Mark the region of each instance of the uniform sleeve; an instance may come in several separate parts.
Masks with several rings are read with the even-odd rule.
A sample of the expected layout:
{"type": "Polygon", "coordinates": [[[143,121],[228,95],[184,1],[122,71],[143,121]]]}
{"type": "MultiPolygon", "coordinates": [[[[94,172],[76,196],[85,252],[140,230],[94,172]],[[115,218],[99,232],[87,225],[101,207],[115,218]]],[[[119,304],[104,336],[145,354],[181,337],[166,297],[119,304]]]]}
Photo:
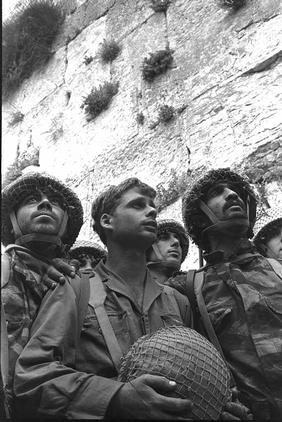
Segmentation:
{"type": "Polygon", "coordinates": [[[49,291],[44,298],[37,317],[32,327],[30,339],[20,356],[16,365],[14,382],[15,402],[16,409],[20,409],[20,417],[31,417],[39,416],[55,417],[66,417],[70,419],[102,419],[105,415],[110,402],[113,397],[123,384],[117,381],[92,374],[76,371],[75,366],[76,347],[78,335],[77,308],[74,292],[68,282],[63,285],[57,285],[54,291],[49,291]]]}

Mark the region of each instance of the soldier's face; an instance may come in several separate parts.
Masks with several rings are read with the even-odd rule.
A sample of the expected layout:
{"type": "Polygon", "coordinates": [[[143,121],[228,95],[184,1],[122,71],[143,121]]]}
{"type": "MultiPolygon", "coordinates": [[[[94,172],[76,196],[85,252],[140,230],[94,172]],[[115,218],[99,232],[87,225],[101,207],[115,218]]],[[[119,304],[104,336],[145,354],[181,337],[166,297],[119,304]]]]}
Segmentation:
{"type": "Polygon", "coordinates": [[[278,259],[282,259],[282,226],[279,234],[275,236],[267,242],[266,243],[266,256],[272,258],[278,259]]]}
{"type": "Polygon", "coordinates": [[[61,198],[56,193],[44,193],[40,191],[35,191],[34,193],[30,194],[22,201],[17,210],[16,215],[19,226],[23,234],[39,233],[46,234],[58,234],[64,215],[64,211],[61,198]]]}
{"type": "Polygon", "coordinates": [[[247,217],[246,207],[243,200],[240,198],[239,194],[234,189],[234,188],[225,183],[218,183],[211,188],[207,193],[205,201],[207,205],[212,211],[216,217],[220,220],[228,218],[247,217]]]}
{"type": "Polygon", "coordinates": [[[155,241],[156,237],[157,224],[156,223],[156,207],[152,198],[142,193],[138,187],[135,187],[125,192],[120,199],[119,204],[109,217],[109,224],[108,226],[111,230],[113,239],[118,243],[129,246],[140,246],[147,249],[155,241]]]}
{"type": "MultiPolygon", "coordinates": [[[[182,252],[179,239],[177,235],[173,232],[167,231],[158,236],[157,242],[155,242],[162,257],[164,262],[171,262],[175,264],[181,266],[182,252]]],[[[148,259],[153,262],[159,260],[153,249],[148,259]]]]}

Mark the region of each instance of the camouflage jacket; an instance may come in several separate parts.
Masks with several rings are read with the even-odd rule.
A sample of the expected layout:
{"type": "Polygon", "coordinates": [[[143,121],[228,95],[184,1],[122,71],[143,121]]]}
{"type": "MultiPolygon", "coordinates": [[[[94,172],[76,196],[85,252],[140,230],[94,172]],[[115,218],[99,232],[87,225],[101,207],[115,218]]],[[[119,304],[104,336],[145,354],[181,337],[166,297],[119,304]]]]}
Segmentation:
{"type": "MultiPolygon", "coordinates": [[[[278,420],[282,413],[282,280],[275,272],[267,259],[256,253],[250,242],[245,242],[241,249],[236,256],[232,256],[228,262],[223,262],[223,254],[219,251],[213,253],[206,257],[208,264],[205,270],[205,276],[202,292],[210,318],[224,353],[240,392],[240,400],[250,408],[256,419],[273,420],[278,420]]],[[[169,283],[183,293],[186,277],[180,276],[174,280],[172,278],[169,283]]]]}
{"type": "Polygon", "coordinates": [[[30,328],[39,308],[43,297],[48,289],[41,281],[41,276],[35,272],[28,269],[26,265],[18,256],[14,249],[10,253],[5,253],[9,260],[10,268],[8,279],[1,280],[1,297],[6,319],[9,348],[9,367],[8,400],[11,404],[12,392],[12,385],[14,374],[14,370],[17,359],[29,339],[30,328]]]}

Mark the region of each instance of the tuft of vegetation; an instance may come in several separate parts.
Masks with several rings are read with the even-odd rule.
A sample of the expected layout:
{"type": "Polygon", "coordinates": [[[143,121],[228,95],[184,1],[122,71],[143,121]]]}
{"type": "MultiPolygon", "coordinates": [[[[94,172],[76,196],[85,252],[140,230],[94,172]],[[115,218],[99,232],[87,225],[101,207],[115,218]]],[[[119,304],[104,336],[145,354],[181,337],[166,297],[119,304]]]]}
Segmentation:
{"type": "Polygon", "coordinates": [[[83,61],[85,65],[88,65],[95,59],[91,56],[84,56],[84,61],[83,61]]]}
{"type": "Polygon", "coordinates": [[[173,118],[175,115],[175,111],[174,107],[166,105],[164,105],[160,107],[159,112],[159,122],[164,122],[164,123],[168,122],[173,119],[173,118]]]}
{"type": "Polygon", "coordinates": [[[150,7],[156,12],[165,12],[168,8],[171,2],[171,0],[151,0],[151,5],[150,7]]]}
{"type": "Polygon", "coordinates": [[[104,63],[112,62],[118,55],[120,53],[121,49],[120,45],[114,40],[104,40],[100,50],[100,54],[101,58],[104,63]]]}
{"type": "Polygon", "coordinates": [[[173,60],[173,54],[172,56],[173,51],[168,48],[167,49],[158,51],[154,53],[150,53],[150,56],[144,59],[142,67],[142,74],[144,79],[148,81],[152,81],[155,77],[161,74],[166,72],[170,67],[173,60]]]}
{"type": "Polygon", "coordinates": [[[220,1],[220,5],[222,8],[226,8],[233,9],[234,11],[238,10],[246,4],[246,0],[218,0],[220,1]]]}
{"type": "Polygon", "coordinates": [[[157,194],[156,199],[158,211],[159,212],[175,202],[184,193],[187,188],[187,184],[189,177],[187,173],[183,171],[179,176],[173,168],[170,174],[170,178],[167,186],[162,183],[158,184],[156,187],[157,194]]]}
{"type": "Polygon", "coordinates": [[[114,95],[116,95],[118,91],[119,83],[106,82],[97,88],[93,88],[88,96],[84,98],[83,105],[80,107],[85,108],[85,112],[87,113],[87,121],[91,120],[98,116],[102,111],[107,109],[114,95]]]}
{"type": "Polygon", "coordinates": [[[145,118],[143,113],[141,111],[139,114],[138,112],[136,119],[138,123],[139,124],[143,125],[144,123],[145,118]]]}
{"type": "Polygon", "coordinates": [[[64,13],[62,12],[59,4],[55,4],[50,0],[30,0],[21,2],[15,11],[14,15],[4,23],[3,27],[2,38],[3,45],[2,54],[2,77],[3,97],[6,98],[18,88],[24,80],[30,77],[34,70],[45,64],[52,54],[51,47],[53,42],[59,31],[60,26],[64,18],[64,13]]]}
{"type": "Polygon", "coordinates": [[[11,118],[8,124],[12,127],[16,125],[23,120],[24,116],[24,114],[23,113],[19,111],[16,111],[12,113],[11,118]]]}
{"type": "Polygon", "coordinates": [[[32,147],[30,151],[25,151],[21,156],[19,153],[19,149],[18,147],[17,155],[14,161],[8,167],[5,173],[3,182],[2,187],[3,188],[10,183],[11,183],[15,180],[22,175],[24,169],[29,166],[39,166],[39,149],[37,148],[33,148],[32,147]]]}

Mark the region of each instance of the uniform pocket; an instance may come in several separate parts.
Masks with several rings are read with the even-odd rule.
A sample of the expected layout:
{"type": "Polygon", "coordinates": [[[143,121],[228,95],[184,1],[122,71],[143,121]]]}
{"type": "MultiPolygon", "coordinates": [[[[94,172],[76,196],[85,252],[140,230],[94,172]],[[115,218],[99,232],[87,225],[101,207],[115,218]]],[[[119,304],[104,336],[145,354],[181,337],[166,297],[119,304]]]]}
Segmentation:
{"type": "Polygon", "coordinates": [[[274,312],[280,315],[282,315],[282,300],[280,296],[276,297],[274,295],[271,297],[267,297],[263,296],[265,302],[270,309],[274,312]]]}

